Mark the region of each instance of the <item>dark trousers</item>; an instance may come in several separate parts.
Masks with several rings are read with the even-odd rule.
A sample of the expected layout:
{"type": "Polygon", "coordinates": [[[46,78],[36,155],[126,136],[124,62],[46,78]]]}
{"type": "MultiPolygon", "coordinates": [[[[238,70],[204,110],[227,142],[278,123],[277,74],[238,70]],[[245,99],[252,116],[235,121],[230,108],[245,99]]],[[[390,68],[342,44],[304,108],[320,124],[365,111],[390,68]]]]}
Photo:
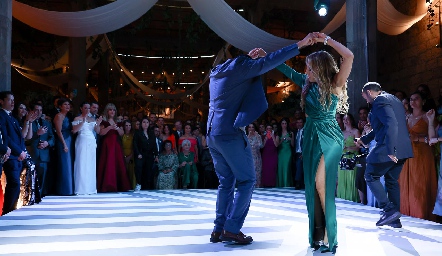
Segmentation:
{"type": "Polygon", "coordinates": [[[35,162],[35,166],[37,173],[38,180],[39,186],[40,194],[42,197],[48,194],[49,183],[48,174],[48,164],[47,162],[43,162],[39,160],[36,160],[35,162]]]}
{"type": "Polygon", "coordinates": [[[135,170],[136,182],[141,185],[141,189],[146,190],[151,190],[155,189],[154,181],[155,175],[153,169],[154,159],[153,155],[147,155],[149,154],[142,153],[142,159],[138,159],[136,155],[135,162],[135,170]]]}
{"type": "Polygon", "coordinates": [[[304,177],[303,164],[302,153],[296,153],[294,154],[295,166],[295,184],[298,186],[303,187],[304,185],[304,177]]]}
{"type": "Polygon", "coordinates": [[[379,203],[379,207],[387,211],[394,209],[398,211],[400,210],[400,190],[398,180],[401,171],[404,163],[406,159],[401,159],[396,163],[392,162],[378,163],[367,163],[365,174],[364,176],[368,186],[379,203]],[[380,177],[384,176],[387,193],[380,181],[380,177]]]}
{"type": "Polygon", "coordinates": [[[19,197],[20,189],[20,175],[22,168],[22,163],[15,159],[10,159],[3,164],[3,168],[6,176],[6,182],[7,182],[5,190],[4,198],[3,211],[3,215],[8,213],[14,210],[16,206],[17,201],[19,197]]]}

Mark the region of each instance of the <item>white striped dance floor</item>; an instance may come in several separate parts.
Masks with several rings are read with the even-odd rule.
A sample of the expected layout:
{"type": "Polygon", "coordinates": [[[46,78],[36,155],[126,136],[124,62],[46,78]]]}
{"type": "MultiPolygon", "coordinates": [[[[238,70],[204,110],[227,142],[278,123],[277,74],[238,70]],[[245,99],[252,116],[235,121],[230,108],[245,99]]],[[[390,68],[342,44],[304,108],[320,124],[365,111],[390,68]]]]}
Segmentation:
{"type": "MultiPolygon", "coordinates": [[[[121,255],[125,256],[182,255],[188,256],[205,255],[277,256],[288,255],[328,255],[312,251],[308,246],[308,226],[304,192],[298,190],[288,189],[255,189],[250,210],[242,231],[255,239],[251,245],[242,246],[219,243],[213,244],[208,241],[212,230],[216,197],[216,190],[191,190],[145,191],[138,193],[120,193],[85,196],[61,197],[53,196],[45,197],[39,205],[24,207],[0,218],[0,255],[64,256],[68,255],[77,256],[121,255]]],[[[336,255],[373,255],[377,256],[426,255],[430,256],[442,255],[442,225],[409,217],[401,218],[404,227],[399,230],[375,227],[375,223],[379,218],[379,209],[365,206],[343,200],[337,199],[338,217],[338,249],[336,255]]]]}

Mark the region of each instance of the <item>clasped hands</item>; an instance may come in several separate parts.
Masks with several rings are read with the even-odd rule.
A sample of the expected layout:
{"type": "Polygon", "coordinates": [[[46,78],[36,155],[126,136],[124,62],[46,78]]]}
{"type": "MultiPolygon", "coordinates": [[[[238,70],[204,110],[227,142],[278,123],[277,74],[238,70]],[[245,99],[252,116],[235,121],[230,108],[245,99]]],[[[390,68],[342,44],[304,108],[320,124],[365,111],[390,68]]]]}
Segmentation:
{"type": "Polygon", "coordinates": [[[3,156],[1,160],[3,163],[7,161],[9,158],[11,153],[11,149],[8,147],[7,146],[7,150],[6,152],[3,156]]]}
{"type": "Polygon", "coordinates": [[[38,115],[37,113],[33,111],[30,111],[26,113],[26,117],[25,118],[26,122],[30,122],[31,123],[37,119],[38,115]]]}
{"type": "Polygon", "coordinates": [[[180,167],[183,167],[187,165],[187,164],[192,165],[193,163],[194,162],[189,162],[183,161],[180,165],[180,167]]]}
{"type": "Polygon", "coordinates": [[[302,48],[306,46],[310,46],[314,44],[320,42],[322,43],[326,40],[324,39],[328,36],[324,33],[318,32],[311,32],[303,39],[298,42],[298,48],[302,48]]]}

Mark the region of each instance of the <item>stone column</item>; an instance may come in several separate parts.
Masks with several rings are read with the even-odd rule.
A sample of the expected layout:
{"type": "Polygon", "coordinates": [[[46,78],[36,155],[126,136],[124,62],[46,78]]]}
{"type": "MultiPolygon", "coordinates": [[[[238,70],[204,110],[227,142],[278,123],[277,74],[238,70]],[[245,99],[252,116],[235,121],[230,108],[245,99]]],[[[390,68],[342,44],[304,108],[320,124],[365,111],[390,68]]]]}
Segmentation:
{"type": "MultiPolygon", "coordinates": [[[[69,72],[68,91],[68,95],[72,94],[72,92],[76,92],[76,96],[71,100],[73,100],[74,114],[79,113],[79,107],[82,102],[86,100],[86,95],[87,91],[86,84],[86,42],[86,37],[70,37],[69,40],[69,72]]],[[[79,0],[77,1],[71,1],[70,3],[72,11],[83,11],[86,4],[86,0],[79,0]]]]}
{"type": "MultiPolygon", "coordinates": [[[[249,17],[248,15],[249,22],[258,27],[259,27],[262,18],[264,13],[264,10],[270,9],[268,5],[268,1],[266,0],[258,0],[248,6],[247,6],[249,17]]],[[[266,72],[265,74],[261,75],[261,79],[263,87],[263,89],[267,99],[268,101],[267,87],[267,83],[268,79],[267,78],[268,76],[266,72]]],[[[268,114],[268,110],[263,114],[266,119],[268,115],[268,114]]],[[[259,47],[261,46],[257,46],[255,47],[259,47]]]]}
{"type": "Polygon", "coordinates": [[[0,3],[0,91],[11,90],[11,47],[12,25],[12,0],[1,0],[0,3]]]}
{"type": "Polygon", "coordinates": [[[358,108],[366,105],[364,100],[361,95],[361,90],[364,84],[369,81],[376,81],[377,77],[376,58],[376,46],[377,18],[376,11],[377,5],[375,0],[346,0],[346,28],[347,46],[355,55],[352,71],[348,80],[348,92],[350,107],[349,112],[356,116],[357,114],[358,108]]]}
{"type": "Polygon", "coordinates": [[[86,100],[86,38],[82,37],[75,37],[69,38],[69,73],[68,90],[68,94],[70,94],[76,90],[76,95],[73,99],[74,114],[79,112],[78,108],[82,102],[86,100]]]}
{"type": "MultiPolygon", "coordinates": [[[[104,110],[104,106],[109,102],[109,85],[110,81],[109,74],[110,76],[109,68],[110,70],[109,61],[109,50],[108,50],[102,54],[98,63],[98,100],[100,107],[100,115],[102,110],[104,110]]],[[[113,72],[119,72],[119,70],[113,70],[113,72]]]]}

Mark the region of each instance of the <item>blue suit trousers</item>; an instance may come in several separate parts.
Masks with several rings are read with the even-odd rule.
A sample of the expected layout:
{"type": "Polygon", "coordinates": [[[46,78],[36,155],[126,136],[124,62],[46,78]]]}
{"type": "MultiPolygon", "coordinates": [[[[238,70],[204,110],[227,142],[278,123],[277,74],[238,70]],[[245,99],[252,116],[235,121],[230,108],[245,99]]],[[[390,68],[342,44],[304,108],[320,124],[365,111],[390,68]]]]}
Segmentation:
{"type": "Polygon", "coordinates": [[[367,163],[365,173],[364,175],[366,182],[376,199],[379,203],[379,207],[385,211],[389,211],[393,209],[400,211],[400,189],[398,181],[400,173],[405,162],[405,159],[400,159],[396,164],[393,161],[381,163],[367,163]],[[385,180],[385,190],[380,181],[380,177],[384,176],[385,180]]]}
{"type": "Polygon", "coordinates": [[[3,209],[3,215],[8,213],[12,211],[16,208],[16,204],[19,198],[20,188],[20,176],[22,168],[22,163],[16,159],[10,159],[3,164],[3,168],[6,176],[6,180],[7,184],[5,189],[3,209]]]}
{"type": "Polygon", "coordinates": [[[212,156],[214,165],[220,184],[218,188],[218,192],[216,206],[216,217],[214,222],[215,226],[213,231],[218,232],[225,230],[232,233],[238,234],[242,227],[250,206],[253,191],[256,181],[256,176],[252,154],[250,145],[244,132],[238,129],[237,133],[232,135],[223,135],[211,136],[209,131],[207,138],[208,146],[212,156]],[[235,183],[238,188],[234,195],[235,183]]]}

